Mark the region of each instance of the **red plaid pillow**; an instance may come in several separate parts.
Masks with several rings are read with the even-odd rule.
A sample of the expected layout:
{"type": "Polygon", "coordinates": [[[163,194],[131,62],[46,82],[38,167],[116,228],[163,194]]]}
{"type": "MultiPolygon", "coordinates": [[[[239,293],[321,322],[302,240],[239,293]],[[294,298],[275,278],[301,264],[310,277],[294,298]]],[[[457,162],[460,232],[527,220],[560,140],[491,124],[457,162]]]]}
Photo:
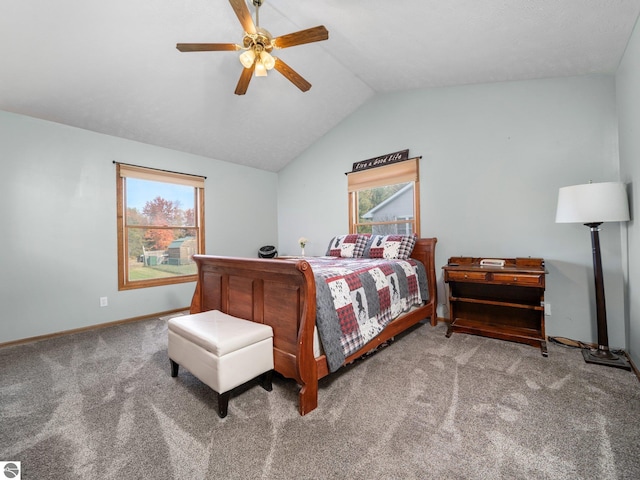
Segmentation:
{"type": "Polygon", "coordinates": [[[347,235],[342,235],[334,237],[329,244],[326,255],[328,256],[350,258],[360,258],[362,257],[370,235],[362,234],[349,234],[347,235]]]}
{"type": "Polygon", "coordinates": [[[376,235],[372,236],[369,242],[369,250],[364,253],[370,258],[399,259],[404,261],[411,255],[417,239],[416,234],[412,235],[376,235]]]}

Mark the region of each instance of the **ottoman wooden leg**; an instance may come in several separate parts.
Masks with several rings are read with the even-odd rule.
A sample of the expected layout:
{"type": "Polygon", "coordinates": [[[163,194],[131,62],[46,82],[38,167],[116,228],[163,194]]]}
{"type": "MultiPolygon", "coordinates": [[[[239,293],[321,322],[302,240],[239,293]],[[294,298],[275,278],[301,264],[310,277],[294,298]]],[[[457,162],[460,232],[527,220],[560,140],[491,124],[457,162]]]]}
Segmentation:
{"type": "Polygon", "coordinates": [[[263,389],[267,391],[272,391],[272,384],[273,370],[268,370],[270,371],[266,372],[260,376],[260,383],[263,389]]]}
{"type": "Polygon", "coordinates": [[[225,418],[227,415],[228,407],[228,403],[231,395],[231,391],[228,391],[222,394],[218,394],[218,413],[220,418],[225,418]]]}
{"type": "Polygon", "coordinates": [[[177,377],[179,368],[179,364],[170,359],[171,367],[171,377],[177,377]]]}

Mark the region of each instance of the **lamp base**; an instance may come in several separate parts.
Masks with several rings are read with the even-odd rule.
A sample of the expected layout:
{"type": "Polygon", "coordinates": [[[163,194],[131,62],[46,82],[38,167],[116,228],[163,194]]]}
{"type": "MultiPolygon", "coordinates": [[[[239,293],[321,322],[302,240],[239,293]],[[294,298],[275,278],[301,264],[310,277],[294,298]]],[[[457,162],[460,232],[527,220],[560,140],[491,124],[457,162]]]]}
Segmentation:
{"type": "Polygon", "coordinates": [[[628,361],[624,357],[617,355],[608,350],[599,349],[583,348],[582,352],[585,362],[625,369],[630,371],[631,367],[628,361]]]}

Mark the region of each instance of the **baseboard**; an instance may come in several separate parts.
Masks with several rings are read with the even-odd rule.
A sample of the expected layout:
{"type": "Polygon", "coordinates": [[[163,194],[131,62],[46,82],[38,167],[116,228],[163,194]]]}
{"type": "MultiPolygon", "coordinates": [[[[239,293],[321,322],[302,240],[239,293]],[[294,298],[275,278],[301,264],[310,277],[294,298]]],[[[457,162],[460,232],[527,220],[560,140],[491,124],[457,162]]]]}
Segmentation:
{"type": "Polygon", "coordinates": [[[624,353],[631,367],[639,382],[640,382],[640,372],[637,367],[629,356],[626,351],[624,353]]]}
{"type": "Polygon", "coordinates": [[[168,315],[184,311],[189,309],[189,307],[183,307],[185,308],[174,309],[166,311],[135,317],[104,323],[73,329],[56,332],[49,334],[21,339],[8,342],[0,343],[0,348],[11,346],[26,344],[58,337],[68,335],[94,330],[120,325],[168,315]]]}

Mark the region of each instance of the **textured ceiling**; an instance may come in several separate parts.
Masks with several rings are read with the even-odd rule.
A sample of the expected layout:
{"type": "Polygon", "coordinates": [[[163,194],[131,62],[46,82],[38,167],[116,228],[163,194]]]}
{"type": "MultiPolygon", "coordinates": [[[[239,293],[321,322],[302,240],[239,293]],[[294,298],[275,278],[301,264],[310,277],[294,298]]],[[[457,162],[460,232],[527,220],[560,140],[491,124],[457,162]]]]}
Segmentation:
{"type": "Polygon", "coordinates": [[[178,53],[174,44],[197,42],[241,42],[242,30],[228,0],[58,0],[50,2],[35,0],[1,0],[0,5],[0,109],[151,144],[277,172],[376,93],[417,88],[615,72],[640,11],[640,0],[266,0],[260,10],[260,25],[276,36],[323,24],[329,31],[329,40],[278,51],[279,56],[314,86],[305,94],[274,70],[267,78],[252,78],[247,94],[239,97],[233,93],[242,68],[235,52],[178,53]]]}

